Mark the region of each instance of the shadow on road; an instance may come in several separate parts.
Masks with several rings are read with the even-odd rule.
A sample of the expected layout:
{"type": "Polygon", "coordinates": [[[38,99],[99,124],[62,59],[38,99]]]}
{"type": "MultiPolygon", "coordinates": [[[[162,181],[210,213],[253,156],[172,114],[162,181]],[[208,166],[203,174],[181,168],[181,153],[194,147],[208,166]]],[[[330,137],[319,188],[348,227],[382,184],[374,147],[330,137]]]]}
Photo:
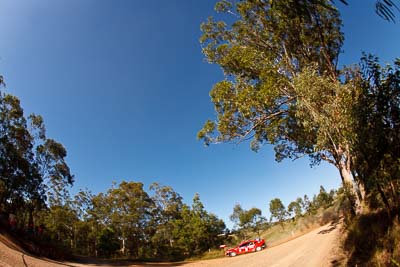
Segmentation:
{"type": "Polygon", "coordinates": [[[331,232],[337,228],[337,225],[341,222],[338,220],[333,221],[331,224],[330,224],[328,229],[325,229],[318,232],[318,234],[327,234],[331,232]]]}

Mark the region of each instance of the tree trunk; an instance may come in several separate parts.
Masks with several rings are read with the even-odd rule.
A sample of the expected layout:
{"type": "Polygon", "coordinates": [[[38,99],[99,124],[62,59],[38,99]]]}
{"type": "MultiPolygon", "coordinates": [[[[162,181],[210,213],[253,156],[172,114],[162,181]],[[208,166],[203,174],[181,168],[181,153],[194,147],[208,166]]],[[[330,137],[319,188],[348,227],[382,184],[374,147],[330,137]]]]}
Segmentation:
{"type": "Polygon", "coordinates": [[[74,243],[74,249],[78,248],[77,247],[77,231],[76,227],[73,227],[74,231],[73,229],[74,239],[73,237],[74,243]]]}
{"type": "Polygon", "coordinates": [[[122,241],[122,247],[121,251],[124,256],[125,254],[125,239],[123,236],[122,241]]]}
{"type": "Polygon", "coordinates": [[[391,215],[390,210],[391,212],[391,207],[389,202],[379,182],[377,180],[376,183],[378,191],[379,192],[383,202],[384,202],[384,203],[386,207],[390,218],[391,218],[391,215]]]}
{"type": "MultiPolygon", "coordinates": [[[[361,197],[362,200],[364,200],[366,195],[366,193],[364,185],[361,181],[363,180],[361,179],[356,179],[359,181],[356,181],[361,197]]],[[[354,177],[360,178],[358,177],[357,177],[356,173],[353,169],[351,172],[352,174],[353,180],[355,180],[354,177]]]]}
{"type": "Polygon", "coordinates": [[[344,186],[347,187],[351,194],[350,201],[352,205],[353,209],[353,214],[358,215],[362,213],[362,199],[363,201],[362,195],[359,188],[357,184],[354,180],[352,173],[349,167],[345,164],[341,162],[338,166],[342,181],[344,186]]]}

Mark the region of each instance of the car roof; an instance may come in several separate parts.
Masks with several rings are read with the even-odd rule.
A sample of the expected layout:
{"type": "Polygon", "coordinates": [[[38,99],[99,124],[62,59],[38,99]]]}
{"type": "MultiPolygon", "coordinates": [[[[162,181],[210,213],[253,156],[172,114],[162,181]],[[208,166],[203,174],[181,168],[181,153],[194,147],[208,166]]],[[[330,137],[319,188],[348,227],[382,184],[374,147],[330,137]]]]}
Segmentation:
{"type": "Polygon", "coordinates": [[[250,239],[252,240],[247,240],[240,243],[241,244],[248,243],[249,242],[253,242],[256,240],[250,239]]]}

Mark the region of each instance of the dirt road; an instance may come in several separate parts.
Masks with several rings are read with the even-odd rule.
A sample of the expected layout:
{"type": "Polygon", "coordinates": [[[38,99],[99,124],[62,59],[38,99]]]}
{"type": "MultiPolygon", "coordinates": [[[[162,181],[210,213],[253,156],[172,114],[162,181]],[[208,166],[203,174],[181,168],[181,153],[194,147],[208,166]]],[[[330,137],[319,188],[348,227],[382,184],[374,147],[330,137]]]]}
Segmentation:
{"type": "MultiPolygon", "coordinates": [[[[270,247],[260,252],[237,256],[231,258],[229,257],[203,261],[175,263],[143,264],[124,265],[120,263],[113,266],[136,266],[169,267],[175,266],[194,267],[211,267],[216,266],[231,267],[292,266],[330,266],[333,259],[333,250],[337,245],[340,225],[334,224],[328,224],[312,231],[302,236],[282,244],[274,247],[270,247]]],[[[88,264],[63,262],[53,262],[35,258],[28,256],[16,251],[0,242],[0,266],[8,267],[9,266],[70,266],[107,266],[104,262],[99,264],[93,263],[88,264]]]]}
{"type": "Polygon", "coordinates": [[[339,226],[336,224],[329,224],[316,229],[300,237],[277,246],[266,249],[260,252],[243,255],[232,258],[224,258],[206,261],[195,262],[185,265],[185,267],[209,267],[213,266],[240,267],[249,267],[274,266],[278,267],[285,266],[306,266],[310,267],[315,266],[331,266],[331,263],[334,259],[333,248],[337,246],[339,230],[339,226]]]}

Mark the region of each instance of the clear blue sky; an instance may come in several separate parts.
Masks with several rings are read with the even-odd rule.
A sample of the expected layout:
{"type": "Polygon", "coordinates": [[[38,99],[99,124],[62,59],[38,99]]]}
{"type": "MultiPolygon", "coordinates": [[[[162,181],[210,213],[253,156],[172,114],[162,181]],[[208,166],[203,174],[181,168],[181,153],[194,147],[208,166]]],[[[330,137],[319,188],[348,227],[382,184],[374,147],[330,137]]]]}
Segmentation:
{"type": "MultiPolygon", "coordinates": [[[[206,208],[230,224],[228,218],[235,203],[241,203],[244,208],[259,207],[267,215],[268,202],[278,196],[287,204],[298,196],[317,193],[321,184],[328,189],[339,187],[340,179],[336,169],[326,165],[311,169],[307,160],[275,162],[272,147],[266,146],[258,153],[251,152],[248,145],[217,145],[206,148],[195,137],[206,119],[215,117],[208,93],[212,86],[223,77],[220,68],[204,62],[199,43],[200,23],[213,13],[214,1],[182,0],[113,1],[109,0],[32,0],[26,1],[0,0],[0,73],[6,78],[7,92],[19,96],[26,113],[36,112],[45,118],[48,136],[64,144],[68,151],[68,162],[76,178],[73,192],[86,187],[96,193],[107,190],[113,181],[131,180],[143,182],[146,188],[154,181],[171,186],[184,197],[185,202],[190,203],[195,192],[199,193],[206,208]]],[[[362,51],[377,53],[385,62],[399,56],[400,24],[387,23],[375,15],[373,8],[374,1],[351,0],[349,7],[336,2],[342,11],[346,39],[341,64],[357,63],[362,51]]]]}

